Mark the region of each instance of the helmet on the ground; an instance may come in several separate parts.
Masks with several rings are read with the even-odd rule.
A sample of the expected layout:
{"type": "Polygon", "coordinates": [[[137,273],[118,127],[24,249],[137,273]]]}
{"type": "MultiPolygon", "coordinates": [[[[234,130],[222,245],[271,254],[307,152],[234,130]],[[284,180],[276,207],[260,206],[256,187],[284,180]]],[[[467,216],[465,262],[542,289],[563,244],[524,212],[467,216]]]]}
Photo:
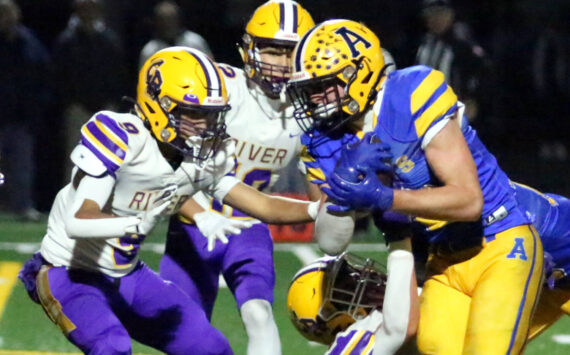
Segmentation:
{"type": "Polygon", "coordinates": [[[349,253],[344,253],[336,257],[326,257],[318,259],[300,270],[294,277],[288,292],[287,305],[291,320],[299,332],[307,339],[325,344],[331,344],[337,333],[344,330],[357,320],[365,317],[374,309],[381,310],[386,284],[386,277],[385,268],[370,259],[365,259],[349,253]]]}

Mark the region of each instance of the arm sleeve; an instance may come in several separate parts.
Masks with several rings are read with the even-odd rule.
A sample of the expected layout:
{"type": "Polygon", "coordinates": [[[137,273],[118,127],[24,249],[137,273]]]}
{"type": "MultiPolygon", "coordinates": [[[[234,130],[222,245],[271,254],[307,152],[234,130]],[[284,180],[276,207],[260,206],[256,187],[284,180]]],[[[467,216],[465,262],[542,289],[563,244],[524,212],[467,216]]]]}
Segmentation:
{"type": "Polygon", "coordinates": [[[113,177],[108,175],[99,178],[87,175],[81,179],[71,202],[71,207],[67,213],[65,223],[66,231],[71,238],[111,238],[123,236],[127,227],[135,225],[139,223],[140,219],[134,216],[126,217],[118,217],[87,219],[77,218],[75,216],[85,200],[91,200],[97,203],[101,210],[109,198],[113,189],[115,181],[113,177]]]}
{"type": "Polygon", "coordinates": [[[350,242],[354,233],[355,221],[355,212],[352,211],[345,215],[333,215],[327,210],[327,206],[331,204],[330,202],[326,202],[320,209],[317,215],[315,226],[315,238],[317,239],[319,247],[324,253],[331,255],[337,255],[344,251],[350,242]]]}
{"type": "Polygon", "coordinates": [[[409,319],[409,315],[411,307],[410,290],[410,284],[412,279],[413,267],[413,257],[410,252],[402,250],[396,250],[391,252],[388,258],[388,274],[386,292],[383,304],[383,321],[381,325],[375,333],[375,342],[373,355],[392,355],[400,348],[405,341],[409,319]]]}
{"type": "Polygon", "coordinates": [[[219,180],[215,186],[213,193],[214,198],[220,202],[223,202],[223,200],[227,194],[234,186],[241,181],[234,176],[226,175],[219,180]]]}

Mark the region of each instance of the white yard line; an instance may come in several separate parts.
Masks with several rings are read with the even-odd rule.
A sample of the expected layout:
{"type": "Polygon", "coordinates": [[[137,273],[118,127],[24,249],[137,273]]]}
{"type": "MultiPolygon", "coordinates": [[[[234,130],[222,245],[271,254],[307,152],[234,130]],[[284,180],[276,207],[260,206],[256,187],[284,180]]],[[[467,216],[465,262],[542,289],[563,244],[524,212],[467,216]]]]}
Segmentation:
{"type": "Polygon", "coordinates": [[[314,261],[316,259],[322,256],[318,254],[312,246],[306,245],[300,245],[292,248],[291,252],[299,258],[303,264],[303,265],[307,265],[314,261]]]}
{"type": "Polygon", "coordinates": [[[552,340],[557,343],[561,344],[570,345],[570,334],[557,334],[552,336],[552,340]]]}

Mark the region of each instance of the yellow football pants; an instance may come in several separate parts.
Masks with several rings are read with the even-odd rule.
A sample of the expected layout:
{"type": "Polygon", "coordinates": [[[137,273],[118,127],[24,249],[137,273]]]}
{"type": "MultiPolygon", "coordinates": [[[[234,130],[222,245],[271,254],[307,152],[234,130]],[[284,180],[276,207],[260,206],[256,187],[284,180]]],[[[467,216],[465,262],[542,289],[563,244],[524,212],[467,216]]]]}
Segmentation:
{"type": "Polygon", "coordinates": [[[518,354],[522,352],[526,341],[533,310],[541,289],[543,270],[543,254],[542,245],[536,231],[529,225],[515,227],[497,234],[494,239],[484,242],[482,246],[465,250],[451,254],[430,254],[428,262],[428,279],[425,283],[420,300],[420,319],[417,339],[419,351],[423,354],[455,355],[464,354],[484,355],[503,354],[518,354]]]}

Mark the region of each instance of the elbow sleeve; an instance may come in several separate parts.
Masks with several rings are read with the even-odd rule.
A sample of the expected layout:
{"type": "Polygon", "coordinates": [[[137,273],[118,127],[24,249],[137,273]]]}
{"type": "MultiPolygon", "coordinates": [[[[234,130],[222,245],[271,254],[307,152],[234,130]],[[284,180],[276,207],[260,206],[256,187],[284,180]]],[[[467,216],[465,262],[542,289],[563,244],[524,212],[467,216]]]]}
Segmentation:
{"type": "Polygon", "coordinates": [[[333,215],[327,210],[327,206],[331,203],[326,202],[319,212],[315,224],[315,238],[317,239],[319,247],[324,253],[331,255],[337,255],[344,251],[350,242],[354,231],[355,221],[355,214],[353,210],[348,215],[333,215]]]}

